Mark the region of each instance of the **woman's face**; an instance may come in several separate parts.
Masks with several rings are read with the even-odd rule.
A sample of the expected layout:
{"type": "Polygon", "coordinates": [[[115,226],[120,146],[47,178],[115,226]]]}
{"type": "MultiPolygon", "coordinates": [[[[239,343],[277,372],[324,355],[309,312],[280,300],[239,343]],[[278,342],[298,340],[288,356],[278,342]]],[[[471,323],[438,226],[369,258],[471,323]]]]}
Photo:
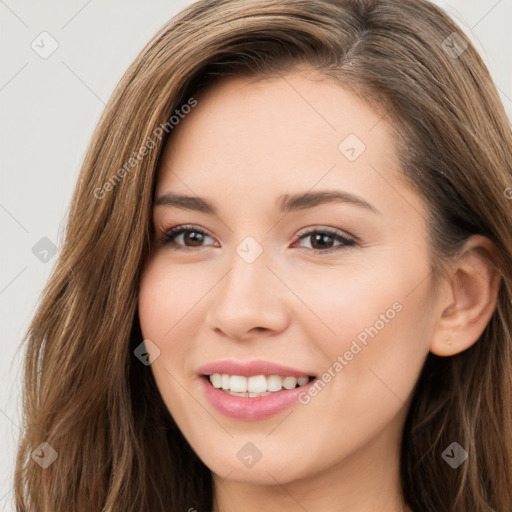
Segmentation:
{"type": "Polygon", "coordinates": [[[193,449],[214,474],[232,479],[270,484],[291,482],[335,467],[371,469],[376,460],[388,470],[397,467],[400,437],[411,394],[429,350],[434,307],[423,201],[399,181],[398,155],[386,121],[354,95],[330,79],[305,71],[255,82],[237,77],[219,84],[197,97],[198,103],[176,126],[163,157],[156,188],[154,222],[157,237],[152,255],[143,272],[138,305],[142,333],[160,352],[150,366],[166,406],[193,449]],[[258,396],[238,397],[217,388],[242,389],[245,383],[258,396]],[[181,226],[189,230],[172,236],[166,245],[160,242],[166,231],[181,226]],[[294,391],[294,377],[317,377],[294,391]],[[172,201],[171,194],[201,199],[172,201]],[[290,388],[260,396],[261,389],[290,388]],[[202,374],[227,374],[213,378],[214,385],[202,374]],[[327,194],[346,194],[345,200],[327,194]],[[263,365],[245,366],[257,360],[263,365]],[[215,362],[221,366],[204,368],[215,362]]]}

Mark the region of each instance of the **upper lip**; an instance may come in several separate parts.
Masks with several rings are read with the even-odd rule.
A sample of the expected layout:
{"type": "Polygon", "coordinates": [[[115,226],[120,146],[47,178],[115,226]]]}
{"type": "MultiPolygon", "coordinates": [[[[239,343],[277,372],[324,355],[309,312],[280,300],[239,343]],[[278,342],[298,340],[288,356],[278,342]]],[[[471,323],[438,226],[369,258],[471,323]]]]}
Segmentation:
{"type": "Polygon", "coordinates": [[[248,377],[250,376],[263,375],[267,376],[274,375],[285,377],[289,376],[294,377],[307,377],[311,376],[316,377],[313,373],[304,371],[268,361],[260,360],[245,361],[223,360],[208,363],[202,366],[197,370],[200,375],[210,375],[215,373],[224,374],[244,376],[248,377]]]}

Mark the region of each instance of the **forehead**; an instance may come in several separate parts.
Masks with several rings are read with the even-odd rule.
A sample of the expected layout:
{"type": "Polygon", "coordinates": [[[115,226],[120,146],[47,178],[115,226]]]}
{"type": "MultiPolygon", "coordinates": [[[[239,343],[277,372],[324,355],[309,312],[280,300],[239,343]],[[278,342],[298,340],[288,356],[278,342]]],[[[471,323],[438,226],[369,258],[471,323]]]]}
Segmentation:
{"type": "Polygon", "coordinates": [[[374,110],[351,91],[332,79],[313,71],[296,71],[282,76],[255,80],[241,77],[226,79],[195,96],[198,105],[180,121],[173,131],[163,155],[157,181],[157,195],[170,190],[190,195],[219,196],[220,201],[237,196],[262,199],[317,188],[339,188],[365,197],[374,204],[380,204],[383,211],[397,201],[400,171],[391,129],[380,112],[374,110]]]}

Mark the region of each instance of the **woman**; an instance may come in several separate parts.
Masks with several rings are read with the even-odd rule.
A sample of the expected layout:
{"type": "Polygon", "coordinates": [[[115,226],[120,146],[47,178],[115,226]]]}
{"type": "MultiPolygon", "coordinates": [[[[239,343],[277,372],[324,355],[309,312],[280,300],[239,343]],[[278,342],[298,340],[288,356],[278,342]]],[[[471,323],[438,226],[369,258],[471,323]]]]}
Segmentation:
{"type": "Polygon", "coordinates": [[[20,440],[15,483],[17,511],[192,511],[273,510],[414,511],[503,511],[512,509],[512,385],[511,234],[512,138],[509,122],[485,64],[448,15],[426,0],[351,1],[347,0],[204,0],[191,5],[162,28],[131,65],[112,96],[90,144],[72,202],[64,246],[27,335],[24,398],[25,437],[20,440]]]}

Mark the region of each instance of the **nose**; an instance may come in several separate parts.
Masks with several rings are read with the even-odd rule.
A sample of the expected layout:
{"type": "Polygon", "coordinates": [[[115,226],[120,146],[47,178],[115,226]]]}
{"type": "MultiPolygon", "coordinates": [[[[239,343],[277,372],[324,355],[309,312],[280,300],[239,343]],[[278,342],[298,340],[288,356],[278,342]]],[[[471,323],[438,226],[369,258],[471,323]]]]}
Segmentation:
{"type": "Polygon", "coordinates": [[[289,319],[288,296],[286,287],[276,275],[279,271],[269,268],[265,250],[253,263],[247,263],[235,250],[233,256],[229,259],[229,270],[211,292],[215,295],[211,298],[212,305],[206,316],[206,322],[210,329],[223,333],[230,338],[242,341],[250,339],[259,333],[271,335],[286,329],[289,319]]]}

